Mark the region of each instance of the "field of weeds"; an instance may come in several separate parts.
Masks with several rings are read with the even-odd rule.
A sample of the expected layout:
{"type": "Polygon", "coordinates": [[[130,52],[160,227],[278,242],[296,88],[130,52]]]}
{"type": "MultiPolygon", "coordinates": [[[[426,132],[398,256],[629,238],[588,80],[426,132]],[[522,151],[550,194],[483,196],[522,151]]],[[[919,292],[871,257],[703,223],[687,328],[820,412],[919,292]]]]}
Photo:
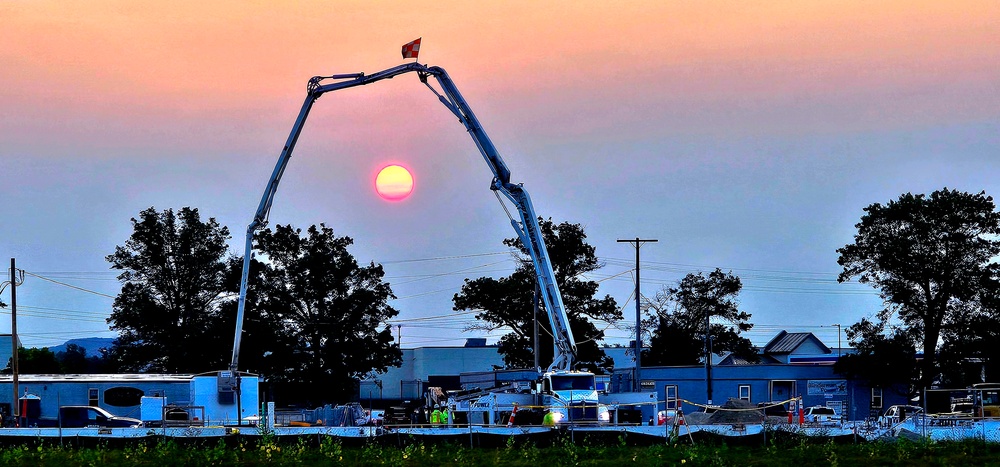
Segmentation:
{"type": "Polygon", "coordinates": [[[413,443],[401,447],[372,444],[356,447],[346,447],[331,437],[318,442],[280,442],[265,438],[255,441],[221,442],[215,445],[180,445],[172,441],[149,442],[125,448],[96,447],[80,448],[44,445],[7,447],[0,450],[0,465],[44,465],[130,466],[143,465],[167,466],[216,465],[307,465],[418,466],[433,465],[456,466],[590,466],[613,465],[645,466],[678,465],[746,466],[863,465],[1000,465],[1000,444],[975,441],[940,443],[901,441],[854,444],[836,444],[832,442],[775,442],[759,447],[734,447],[721,443],[662,445],[639,447],[618,444],[594,446],[560,439],[549,446],[539,447],[531,443],[518,443],[512,439],[504,446],[496,448],[473,448],[451,444],[433,444],[413,443]]]}

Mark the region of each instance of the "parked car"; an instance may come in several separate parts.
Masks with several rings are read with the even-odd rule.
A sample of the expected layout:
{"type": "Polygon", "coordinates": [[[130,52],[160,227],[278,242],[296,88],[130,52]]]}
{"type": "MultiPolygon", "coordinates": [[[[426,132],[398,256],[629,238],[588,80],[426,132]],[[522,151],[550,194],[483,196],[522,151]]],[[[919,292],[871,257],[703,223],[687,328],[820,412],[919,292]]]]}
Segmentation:
{"type": "Polygon", "coordinates": [[[59,418],[41,418],[34,421],[33,425],[40,427],[80,428],[89,427],[111,428],[116,427],[143,427],[143,422],[134,418],[116,416],[99,407],[91,406],[61,406],[59,410],[59,418]]]}
{"type": "Polygon", "coordinates": [[[880,418],[880,424],[890,426],[904,421],[910,417],[916,415],[924,413],[922,407],[909,405],[893,405],[886,410],[884,414],[880,418]]]}
{"type": "Polygon", "coordinates": [[[804,414],[804,421],[808,423],[826,425],[832,425],[840,422],[840,417],[833,408],[824,406],[813,406],[805,409],[804,414]]]}

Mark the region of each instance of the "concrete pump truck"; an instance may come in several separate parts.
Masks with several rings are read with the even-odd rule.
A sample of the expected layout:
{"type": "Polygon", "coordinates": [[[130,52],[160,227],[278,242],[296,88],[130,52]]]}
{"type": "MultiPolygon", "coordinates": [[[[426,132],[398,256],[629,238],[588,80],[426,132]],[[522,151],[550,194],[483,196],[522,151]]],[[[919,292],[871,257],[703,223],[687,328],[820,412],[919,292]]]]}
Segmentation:
{"type": "Polygon", "coordinates": [[[252,255],[252,240],[255,233],[267,224],[268,216],[278,186],[312,106],[318,98],[329,92],[368,84],[413,72],[419,79],[465,127],[494,175],[489,189],[501,194],[515,207],[520,219],[511,218],[511,224],[531,258],[554,340],[555,352],[554,360],[540,376],[535,389],[528,394],[495,390],[482,394],[478,398],[455,402],[455,410],[468,412],[470,422],[476,418],[490,424],[507,422],[498,420],[500,411],[510,411],[514,401],[525,407],[533,405],[550,411],[556,420],[602,422],[609,420],[607,407],[599,403],[594,373],[572,370],[576,346],[550,260],[528,192],[521,184],[512,183],[510,171],[464,98],[444,69],[413,62],[370,74],[359,73],[312,77],[308,82],[307,95],[266,187],[255,216],[246,229],[245,251],[231,364],[228,372],[220,372],[220,380],[227,378],[239,401],[240,387],[238,364],[248,278],[252,255]],[[429,78],[435,79],[440,89],[429,83],[429,78]]]}

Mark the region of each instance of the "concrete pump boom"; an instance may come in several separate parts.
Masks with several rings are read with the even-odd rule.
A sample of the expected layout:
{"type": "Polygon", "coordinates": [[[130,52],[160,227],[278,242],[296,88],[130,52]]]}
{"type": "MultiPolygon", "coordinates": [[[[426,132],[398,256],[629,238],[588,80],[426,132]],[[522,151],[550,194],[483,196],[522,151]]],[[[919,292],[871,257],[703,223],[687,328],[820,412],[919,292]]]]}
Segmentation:
{"type": "Polygon", "coordinates": [[[494,175],[490,188],[503,194],[517,209],[521,221],[511,219],[511,224],[531,257],[555,341],[555,357],[548,370],[570,370],[576,353],[576,346],[550,260],[528,192],[521,185],[510,182],[510,172],[502,158],[457,88],[444,69],[411,62],[368,75],[361,73],[314,77],[309,80],[306,98],[269,180],[254,218],[247,228],[244,260],[238,304],[237,322],[230,371],[237,373],[250,263],[252,256],[252,240],[255,232],[265,227],[276,190],[312,106],[317,99],[328,92],[367,84],[415,71],[420,79],[459,120],[466,128],[494,175]],[[441,93],[428,83],[427,77],[434,77],[441,89],[441,93]],[[326,84],[321,84],[325,80],[334,80],[326,84]]]}

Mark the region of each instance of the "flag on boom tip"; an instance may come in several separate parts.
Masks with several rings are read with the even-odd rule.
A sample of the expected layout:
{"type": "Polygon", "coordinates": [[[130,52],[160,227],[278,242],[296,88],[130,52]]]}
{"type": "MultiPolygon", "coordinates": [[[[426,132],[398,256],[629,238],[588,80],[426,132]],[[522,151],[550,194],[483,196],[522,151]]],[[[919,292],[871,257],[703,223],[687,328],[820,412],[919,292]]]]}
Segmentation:
{"type": "Polygon", "coordinates": [[[402,58],[406,59],[410,58],[417,59],[420,47],[421,37],[402,46],[402,58]]]}

